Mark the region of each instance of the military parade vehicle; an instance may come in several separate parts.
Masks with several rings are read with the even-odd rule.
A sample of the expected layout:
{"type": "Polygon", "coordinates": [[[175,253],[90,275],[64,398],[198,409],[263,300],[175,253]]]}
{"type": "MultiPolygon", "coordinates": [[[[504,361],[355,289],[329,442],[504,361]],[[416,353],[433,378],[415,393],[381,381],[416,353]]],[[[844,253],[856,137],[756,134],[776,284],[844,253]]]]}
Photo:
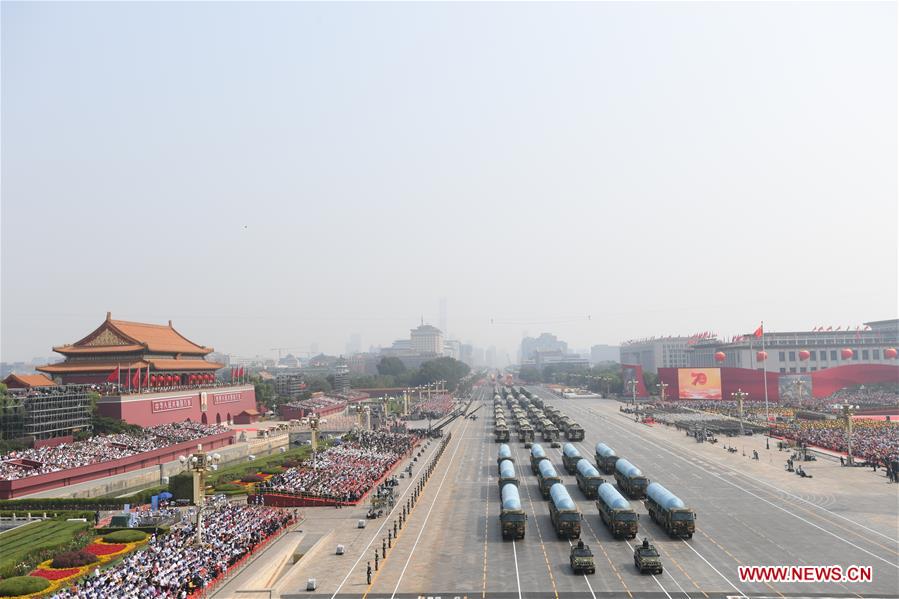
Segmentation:
{"type": "Polygon", "coordinates": [[[653,482],[648,485],[646,492],[646,507],[652,519],[663,528],[670,535],[678,537],[692,538],[695,531],[695,513],[684,504],[680,499],[658,483],[653,482]]]}
{"type": "Polygon", "coordinates": [[[507,460],[514,462],[514,458],[511,451],[510,447],[505,443],[500,445],[498,452],[497,463],[498,471],[502,461],[507,460]]]}
{"type": "Polygon", "coordinates": [[[551,500],[549,505],[551,520],[557,535],[561,538],[579,538],[581,533],[581,525],[582,515],[571,498],[566,489],[561,483],[555,483],[550,489],[550,496],[551,500]]]}
{"type": "Polygon", "coordinates": [[[595,565],[593,553],[588,546],[584,544],[580,539],[577,544],[572,546],[570,552],[570,566],[575,574],[595,574],[595,565]]]}
{"type": "Polygon", "coordinates": [[[516,473],[514,463],[510,460],[503,460],[499,466],[499,485],[500,489],[507,484],[514,484],[517,488],[520,483],[516,473]]]}
{"type": "Polygon", "coordinates": [[[646,495],[646,489],[649,481],[638,468],[625,459],[619,458],[616,463],[614,475],[619,488],[627,495],[634,499],[643,499],[646,495]]]}
{"type": "Polygon", "coordinates": [[[602,443],[597,443],[595,450],[595,454],[596,466],[603,472],[607,474],[613,474],[618,457],[613,449],[602,443]]]}
{"type": "Polygon", "coordinates": [[[527,426],[522,426],[519,430],[519,438],[521,442],[526,443],[532,443],[535,439],[535,433],[533,429],[530,425],[525,425],[527,426]]]}
{"type": "Polygon", "coordinates": [[[542,437],[545,442],[549,442],[551,447],[558,447],[559,445],[560,434],[558,428],[550,422],[543,428],[542,433],[542,437]]]}
{"type": "Polygon", "coordinates": [[[565,434],[567,439],[571,441],[583,441],[585,437],[585,433],[583,428],[579,424],[572,422],[567,429],[565,434]]]}
{"type": "Polygon", "coordinates": [[[634,550],[634,560],[635,566],[640,573],[648,572],[655,574],[662,574],[663,568],[660,556],[658,552],[653,545],[648,542],[648,539],[644,538],[642,544],[636,546],[634,550]]]}
{"type": "Polygon", "coordinates": [[[575,474],[577,463],[583,458],[576,447],[575,447],[570,443],[565,443],[562,448],[562,455],[563,465],[566,471],[570,474],[575,474]]]}
{"type": "Polygon", "coordinates": [[[510,441],[510,434],[509,430],[504,421],[502,424],[498,423],[494,428],[495,441],[504,443],[510,441]]]}
{"type": "Polygon", "coordinates": [[[502,535],[504,540],[515,539],[523,539],[525,536],[525,532],[527,516],[522,508],[518,488],[515,484],[505,484],[501,490],[501,495],[502,505],[500,515],[500,520],[502,535]]]}
{"type": "Polygon", "coordinates": [[[534,443],[530,449],[530,460],[532,471],[532,473],[536,475],[538,471],[537,466],[540,461],[545,460],[549,460],[543,448],[540,444],[534,443]]]}
{"type": "Polygon", "coordinates": [[[625,498],[609,483],[603,483],[598,487],[596,504],[602,521],[616,538],[635,538],[637,533],[638,517],[625,498]]]}
{"type": "Polygon", "coordinates": [[[537,476],[539,488],[544,499],[548,499],[549,497],[550,488],[555,484],[563,482],[561,478],[550,461],[547,459],[539,462],[537,476]]]}
{"type": "Polygon", "coordinates": [[[576,464],[575,473],[578,487],[588,499],[596,499],[599,486],[606,482],[600,476],[598,470],[586,459],[582,458],[576,464]]]}

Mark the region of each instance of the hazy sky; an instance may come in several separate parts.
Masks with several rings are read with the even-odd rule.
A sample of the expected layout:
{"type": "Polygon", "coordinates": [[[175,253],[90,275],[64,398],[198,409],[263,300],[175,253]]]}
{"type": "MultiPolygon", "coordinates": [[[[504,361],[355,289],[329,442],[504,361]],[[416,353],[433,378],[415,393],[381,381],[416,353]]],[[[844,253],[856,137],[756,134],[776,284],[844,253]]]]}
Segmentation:
{"type": "Polygon", "coordinates": [[[775,331],[897,317],[897,18],[895,3],[620,3],[574,4],[26,3],[2,2],[2,360],[48,355],[52,345],[75,341],[98,325],[110,309],[117,318],[174,324],[192,339],[230,353],[251,356],[279,346],[342,352],[350,333],[361,333],[363,348],[405,337],[421,316],[437,324],[439,298],[446,297],[449,331],[459,338],[514,351],[523,333],[556,332],[575,348],[641,336],[713,330],[725,335],[751,331],[762,318],[775,331]]]}

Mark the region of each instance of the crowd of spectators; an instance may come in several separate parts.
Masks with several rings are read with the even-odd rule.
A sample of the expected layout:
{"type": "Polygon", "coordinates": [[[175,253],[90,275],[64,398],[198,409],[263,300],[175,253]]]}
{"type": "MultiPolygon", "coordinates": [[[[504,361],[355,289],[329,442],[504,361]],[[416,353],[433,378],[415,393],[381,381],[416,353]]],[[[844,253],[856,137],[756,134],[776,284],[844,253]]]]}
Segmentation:
{"type": "Polygon", "coordinates": [[[95,436],[83,441],[61,444],[56,446],[16,450],[0,457],[0,480],[13,480],[75,468],[100,462],[106,462],[166,447],[174,444],[197,439],[227,431],[226,427],[219,425],[206,425],[198,423],[183,422],[161,425],[144,429],[138,433],[121,433],[95,436]]]}
{"type": "MultiPolygon", "coordinates": [[[[889,462],[899,460],[899,422],[867,420],[862,419],[853,421],[852,445],[853,455],[869,463],[886,466],[889,462]]],[[[839,452],[848,452],[848,433],[842,420],[797,420],[787,425],[777,425],[772,428],[772,435],[787,438],[806,445],[820,447],[839,452]]]]}
{"type": "Polygon", "coordinates": [[[443,395],[438,395],[413,405],[411,410],[414,419],[433,418],[439,418],[444,416],[451,412],[454,407],[453,396],[448,394],[443,395]]]}
{"type": "Polygon", "coordinates": [[[316,454],[300,466],[292,468],[272,478],[262,489],[267,492],[294,493],[307,496],[349,503],[360,500],[385,473],[404,455],[411,451],[418,439],[415,435],[377,431],[360,431],[347,436],[343,443],[316,454]]]}
{"type": "Polygon", "coordinates": [[[267,538],[294,522],[296,516],[290,511],[258,506],[229,504],[225,502],[217,502],[204,511],[203,526],[203,545],[192,544],[196,527],[195,518],[186,518],[172,526],[167,534],[152,537],[146,548],[130,555],[117,565],[90,575],[77,584],[53,594],[52,599],[177,599],[186,598],[200,591],[267,538]]]}

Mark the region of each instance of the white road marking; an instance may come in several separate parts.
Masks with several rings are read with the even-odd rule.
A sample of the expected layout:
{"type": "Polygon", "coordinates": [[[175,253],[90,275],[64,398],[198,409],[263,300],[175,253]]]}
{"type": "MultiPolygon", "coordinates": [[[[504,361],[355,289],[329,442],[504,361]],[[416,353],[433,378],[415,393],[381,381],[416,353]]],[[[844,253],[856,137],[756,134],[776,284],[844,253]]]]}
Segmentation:
{"type": "Polygon", "coordinates": [[[517,557],[516,542],[514,538],[512,541],[514,561],[515,566],[516,580],[519,599],[522,597],[520,581],[519,574],[519,570],[517,557]]]}
{"type": "MultiPolygon", "coordinates": [[[[348,571],[346,575],[329,599],[334,599],[360,562],[367,554],[372,544],[386,524],[391,514],[399,508],[402,499],[416,484],[410,480],[410,483],[402,494],[398,498],[390,512],[387,513],[381,526],[379,527],[357,559],[348,571]]],[[[420,478],[422,472],[420,472],[417,478],[420,478]]],[[[431,454],[433,457],[434,449],[431,454]]]]}
{"type": "MultiPolygon", "coordinates": [[[[899,570],[899,565],[863,548],[840,536],[764,498],[733,482],[728,480],[719,474],[712,472],[708,473],[726,483],[770,505],[835,538],[840,540],[864,553],[899,570]]],[[[695,467],[699,468],[694,463],[646,438],[641,438],[642,441],[653,445],[659,448],[673,456],[695,467]]],[[[623,428],[616,424],[612,425],[618,428],[623,428]]],[[[829,512],[829,510],[823,510],[829,512]]]]}
{"type": "MultiPolygon", "coordinates": [[[[842,519],[856,526],[886,539],[894,543],[899,543],[899,539],[886,535],[842,515],[831,511],[821,506],[807,500],[769,482],[755,478],[747,474],[738,471],[732,467],[724,464],[716,464],[716,466],[725,468],[736,474],[744,476],[754,482],[759,483],[772,488],[790,497],[800,501],[825,512],[829,515],[842,519]]],[[[627,432],[624,428],[601,415],[591,408],[584,408],[602,419],[627,432]]],[[[682,460],[695,466],[689,459],[678,456],[682,460]]],[[[670,451],[652,442],[647,440],[666,452],[671,453],[670,451]]],[[[687,450],[694,454],[693,450],[687,449],[687,450]]]]}
{"type": "MultiPolygon", "coordinates": [[[[415,550],[426,527],[431,513],[440,495],[440,492],[450,469],[449,467],[454,461],[455,456],[462,445],[462,439],[457,439],[457,443],[452,455],[448,461],[443,476],[423,521],[420,530],[410,551],[410,553],[404,565],[390,599],[394,599],[403,578],[406,570],[412,558],[415,554],[415,550]]],[[[464,427],[466,430],[469,422],[466,420],[464,427]]]]}

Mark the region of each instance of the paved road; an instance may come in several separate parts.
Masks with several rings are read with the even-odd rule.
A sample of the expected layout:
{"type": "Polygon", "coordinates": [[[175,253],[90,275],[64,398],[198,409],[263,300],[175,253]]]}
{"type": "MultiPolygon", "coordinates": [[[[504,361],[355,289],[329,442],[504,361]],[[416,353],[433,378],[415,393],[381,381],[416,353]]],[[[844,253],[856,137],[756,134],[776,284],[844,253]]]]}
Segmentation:
{"type": "MultiPolygon", "coordinates": [[[[615,540],[601,523],[594,502],[584,498],[573,478],[563,470],[560,450],[545,447],[584,517],[582,539],[593,548],[598,571],[592,576],[575,576],[568,566],[569,541],[557,539],[549,518],[548,503],[541,497],[522,444],[511,442],[521,483],[522,504],[529,517],[524,541],[502,541],[498,524],[499,496],[496,475],[496,445],[492,438],[492,407],[482,408],[480,420],[454,422],[452,440],[407,525],[370,586],[356,583],[352,593],[339,592],[338,597],[511,597],[539,598],[596,597],[662,598],[771,597],[899,597],[899,553],[896,487],[868,481],[863,472],[845,472],[849,484],[834,484],[825,476],[808,482],[783,473],[775,459],[756,462],[734,456],[716,447],[696,444],[673,429],[638,424],[619,414],[617,402],[602,400],[562,400],[536,387],[534,391],[585,427],[586,441],[574,445],[592,462],[594,445],[601,440],[635,463],[649,477],[673,491],[698,513],[697,532],[691,540],[671,539],[651,520],[641,501],[630,502],[641,516],[639,537],[648,536],[660,550],[666,570],[660,576],[638,575],[632,564],[632,541],[615,540]],[[872,565],[874,581],[863,583],[743,583],[737,576],[738,565],[782,565],[872,565]]],[[[488,402],[490,393],[482,388],[476,395],[488,402]]]]}

